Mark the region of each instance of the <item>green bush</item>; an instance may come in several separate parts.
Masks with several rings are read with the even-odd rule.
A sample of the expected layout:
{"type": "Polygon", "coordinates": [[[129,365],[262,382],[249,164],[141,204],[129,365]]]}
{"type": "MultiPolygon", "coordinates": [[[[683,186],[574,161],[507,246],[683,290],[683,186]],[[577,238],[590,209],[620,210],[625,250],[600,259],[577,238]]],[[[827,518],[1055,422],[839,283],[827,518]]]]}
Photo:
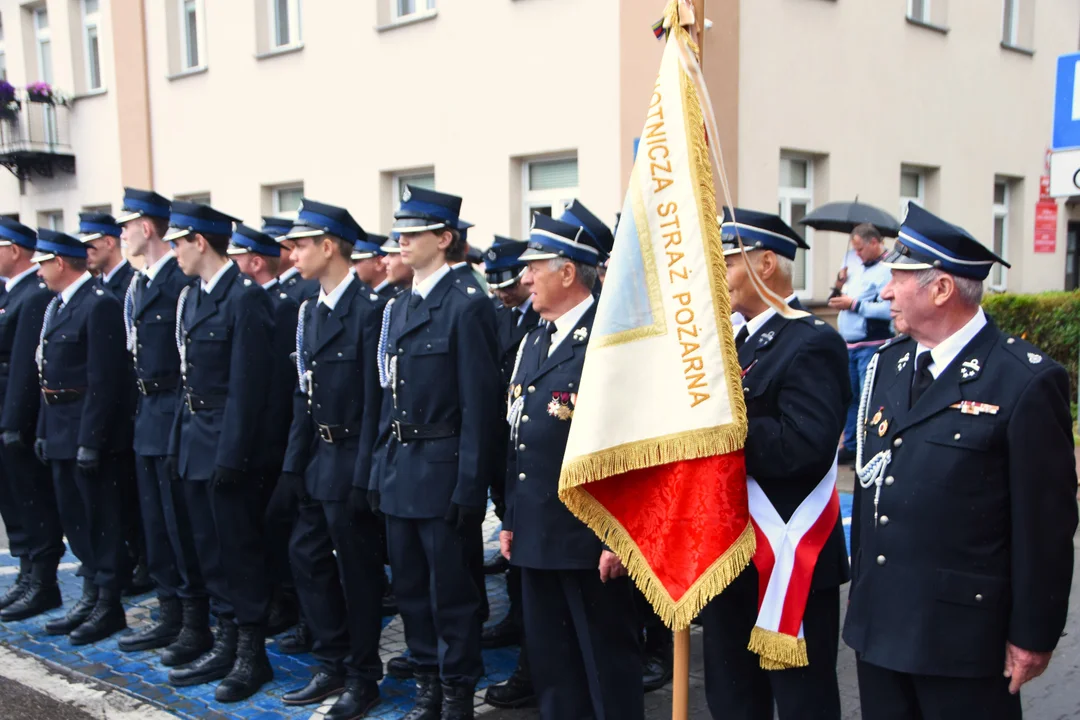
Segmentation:
{"type": "MultiPolygon", "coordinates": [[[[1008,293],[989,295],[983,300],[983,307],[1003,332],[1021,337],[1036,346],[1066,368],[1070,376],[1071,386],[1071,399],[1075,402],[1077,388],[1078,356],[1080,352],[1080,291],[1068,292],[1052,292],[1030,295],[1008,293]]],[[[1074,419],[1077,406],[1073,405],[1074,419]]]]}

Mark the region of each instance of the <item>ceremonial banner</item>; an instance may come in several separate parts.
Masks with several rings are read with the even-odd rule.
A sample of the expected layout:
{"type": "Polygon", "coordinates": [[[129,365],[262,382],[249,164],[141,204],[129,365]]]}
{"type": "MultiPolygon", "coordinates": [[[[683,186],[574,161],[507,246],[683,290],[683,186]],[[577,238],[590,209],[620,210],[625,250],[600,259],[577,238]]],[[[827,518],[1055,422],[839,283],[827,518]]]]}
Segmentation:
{"type": "Polygon", "coordinates": [[[681,65],[679,43],[689,43],[687,31],[679,26],[677,4],[667,10],[668,40],[646,117],[603,291],[595,317],[561,474],[560,498],[575,515],[591,527],[624,562],[636,584],[671,628],[684,629],[710,599],[723,590],[751,561],[756,539],[749,515],[743,447],[747,426],[714,193],[713,176],[698,92],[681,65]]]}

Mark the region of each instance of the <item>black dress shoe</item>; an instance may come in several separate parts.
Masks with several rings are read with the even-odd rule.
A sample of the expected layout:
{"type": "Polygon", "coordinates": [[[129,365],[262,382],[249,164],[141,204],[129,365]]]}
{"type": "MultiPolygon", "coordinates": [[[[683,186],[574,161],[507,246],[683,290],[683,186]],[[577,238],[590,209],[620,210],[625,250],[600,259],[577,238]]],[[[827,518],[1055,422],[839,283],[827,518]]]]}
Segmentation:
{"type": "Polygon", "coordinates": [[[64,617],[48,622],[45,626],[46,633],[50,635],[67,635],[81,625],[90,615],[96,604],[98,593],[98,589],[91,579],[84,578],[82,595],[79,600],[64,617]]]}
{"type": "Polygon", "coordinates": [[[152,623],[138,632],[121,637],[118,642],[119,649],[125,652],[130,652],[154,649],[167,647],[176,641],[183,626],[183,617],[181,599],[174,598],[159,598],[159,613],[157,621],[152,623]]]}
{"type": "Polygon", "coordinates": [[[651,692],[660,689],[670,682],[673,676],[673,669],[672,664],[660,656],[647,654],[644,659],[643,668],[643,680],[644,692],[651,692]]]}
{"type": "Polygon", "coordinates": [[[264,630],[256,626],[246,626],[239,629],[237,645],[236,660],[231,670],[215,690],[215,701],[223,703],[234,703],[247,699],[256,693],[267,683],[273,680],[273,670],[266,653],[265,645],[266,637],[264,630]]]}
{"type": "Polygon", "coordinates": [[[203,684],[225,678],[231,671],[236,661],[238,636],[238,627],[234,621],[219,618],[212,649],[193,662],[182,667],[175,668],[169,672],[169,683],[176,687],[183,687],[203,684]]]}
{"type": "Polygon", "coordinates": [[[295,599],[290,597],[284,592],[275,593],[271,602],[267,623],[267,636],[275,636],[296,625],[299,621],[299,614],[295,599]]]}
{"type": "Polygon", "coordinates": [[[537,703],[536,695],[530,678],[526,672],[519,666],[506,682],[488,687],[485,693],[485,702],[494,707],[505,709],[535,707],[537,703]]]}
{"type": "Polygon", "coordinates": [[[386,668],[387,674],[392,677],[399,679],[408,679],[413,678],[415,673],[414,666],[410,658],[404,654],[390,659],[387,663],[386,668]]]}
{"type": "Polygon", "coordinates": [[[292,655],[311,652],[313,645],[313,639],[310,630],[302,620],[290,631],[292,632],[277,640],[277,648],[280,653],[292,655]]]}
{"type": "Polygon", "coordinates": [[[0,621],[10,622],[28,619],[62,606],[62,599],[60,590],[54,579],[50,584],[32,581],[26,591],[18,601],[0,611],[0,621]]]}
{"type": "Polygon", "coordinates": [[[495,625],[483,628],[481,638],[481,647],[487,649],[499,648],[519,644],[521,635],[520,627],[516,621],[509,615],[495,625]]]}
{"type": "Polygon", "coordinates": [[[437,675],[423,673],[417,676],[417,690],[414,707],[402,720],[440,720],[443,698],[442,686],[437,675]]]}
{"type": "Polygon", "coordinates": [[[155,584],[151,578],[147,567],[145,563],[140,561],[133,570],[131,579],[123,590],[123,597],[131,597],[149,593],[155,588],[155,584]]]}
{"type": "Polygon", "coordinates": [[[474,696],[475,688],[471,685],[449,685],[444,683],[442,686],[443,700],[440,720],[474,720],[474,696]]]}
{"type": "Polygon", "coordinates": [[[318,671],[304,687],[286,693],[281,697],[284,704],[294,706],[306,705],[320,703],[328,697],[342,691],[345,687],[345,683],[342,677],[318,671]]]}
{"type": "Polygon", "coordinates": [[[504,573],[509,567],[510,563],[501,553],[497,553],[492,559],[484,564],[483,569],[484,575],[494,575],[504,573]]]}
{"type": "Polygon", "coordinates": [[[72,645],[79,646],[94,643],[107,638],[127,628],[126,615],[118,592],[100,589],[95,607],[86,621],[73,630],[69,635],[72,645]]]}
{"type": "Polygon", "coordinates": [[[373,681],[365,681],[357,679],[350,679],[346,685],[345,691],[325,715],[325,720],[357,720],[364,717],[368,712],[380,702],[380,696],[378,684],[373,681]]]}
{"type": "Polygon", "coordinates": [[[167,646],[161,656],[161,663],[167,667],[174,667],[191,663],[212,649],[215,640],[209,628],[209,602],[207,598],[182,599],[182,627],[174,642],[167,646]]]}
{"type": "Polygon", "coordinates": [[[0,609],[4,609],[12,605],[22,598],[29,586],[31,578],[30,567],[30,562],[24,558],[20,558],[20,569],[15,582],[9,589],[0,599],[0,609]]]}

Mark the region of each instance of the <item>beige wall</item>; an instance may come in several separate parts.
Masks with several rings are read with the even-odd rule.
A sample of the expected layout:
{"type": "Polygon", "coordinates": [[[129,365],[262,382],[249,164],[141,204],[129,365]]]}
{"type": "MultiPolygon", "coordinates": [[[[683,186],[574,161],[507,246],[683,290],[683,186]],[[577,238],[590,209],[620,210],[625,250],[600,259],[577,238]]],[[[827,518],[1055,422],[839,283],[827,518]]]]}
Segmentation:
{"type": "MultiPolygon", "coordinates": [[[[740,205],[768,210],[776,207],[780,149],[803,151],[828,158],[815,178],[815,203],[858,198],[897,214],[901,164],[940,168],[926,205],[990,245],[992,237],[992,193],[995,174],[1022,178],[1022,196],[1014,201],[1008,255],[1014,266],[1008,277],[1009,289],[1030,291],[1062,287],[1065,222],[1060,224],[1057,254],[1036,255],[1032,252],[1034,212],[1050,129],[1056,56],[1076,50],[1080,5],[1074,0],[1040,0],[1032,29],[1034,56],[1001,49],[1001,3],[984,0],[949,0],[946,35],[905,22],[906,1],[828,2],[821,0],[742,0],[741,11],[740,94],[739,115],[740,205]]],[[[844,253],[845,239],[833,233],[817,233],[813,240],[813,297],[823,298],[844,253]]]]}

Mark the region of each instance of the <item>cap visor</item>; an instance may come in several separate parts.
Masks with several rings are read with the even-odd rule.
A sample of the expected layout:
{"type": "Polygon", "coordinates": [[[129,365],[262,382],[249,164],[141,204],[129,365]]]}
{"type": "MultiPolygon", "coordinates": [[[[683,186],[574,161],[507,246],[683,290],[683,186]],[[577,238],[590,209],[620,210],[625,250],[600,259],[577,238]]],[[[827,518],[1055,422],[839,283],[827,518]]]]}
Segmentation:
{"type": "Polygon", "coordinates": [[[392,228],[392,231],[400,234],[409,233],[418,233],[441,230],[449,226],[447,222],[425,218],[403,217],[405,218],[397,218],[392,228]]]}
{"type": "Polygon", "coordinates": [[[140,212],[133,212],[116,218],[116,222],[118,225],[122,225],[127,222],[143,217],[144,213],[140,212]]]}
{"type": "Polygon", "coordinates": [[[166,234],[162,239],[165,242],[174,242],[185,237],[193,232],[188,229],[175,229],[175,230],[166,234]]]}
{"type": "Polygon", "coordinates": [[[325,230],[306,226],[297,226],[292,230],[281,238],[278,238],[279,241],[283,239],[288,240],[292,240],[304,238],[315,237],[328,234],[325,230]]]}
{"type": "Polygon", "coordinates": [[[50,260],[54,259],[56,255],[52,253],[36,253],[31,259],[31,263],[39,263],[50,260]]]}
{"type": "Polygon", "coordinates": [[[357,253],[352,253],[350,257],[352,261],[358,261],[362,260],[369,259],[376,257],[376,253],[372,252],[361,252],[357,253]]]}
{"type": "Polygon", "coordinates": [[[934,265],[914,258],[894,248],[880,261],[883,266],[891,269],[912,271],[929,269],[933,269],[934,265]]]}
{"type": "Polygon", "coordinates": [[[401,252],[400,247],[383,247],[383,252],[388,255],[391,254],[400,254],[401,252]]]}
{"type": "Polygon", "coordinates": [[[13,245],[13,242],[9,240],[5,239],[0,239],[0,247],[7,247],[13,245]]]}
{"type": "Polygon", "coordinates": [[[489,276],[488,281],[489,287],[496,289],[503,289],[511,286],[520,281],[520,276],[517,276],[508,280],[500,282],[494,282],[489,276]]]}
{"type": "Polygon", "coordinates": [[[105,236],[101,233],[89,233],[87,234],[80,234],[79,238],[80,242],[84,244],[92,242],[105,236]]]}
{"type": "Polygon", "coordinates": [[[555,258],[562,257],[557,253],[549,252],[530,248],[525,251],[518,259],[523,262],[528,262],[538,260],[557,259],[555,258]]]}
{"type": "Polygon", "coordinates": [[[230,246],[226,252],[229,255],[237,255],[248,254],[252,252],[252,250],[248,248],[240,246],[230,246]]]}

